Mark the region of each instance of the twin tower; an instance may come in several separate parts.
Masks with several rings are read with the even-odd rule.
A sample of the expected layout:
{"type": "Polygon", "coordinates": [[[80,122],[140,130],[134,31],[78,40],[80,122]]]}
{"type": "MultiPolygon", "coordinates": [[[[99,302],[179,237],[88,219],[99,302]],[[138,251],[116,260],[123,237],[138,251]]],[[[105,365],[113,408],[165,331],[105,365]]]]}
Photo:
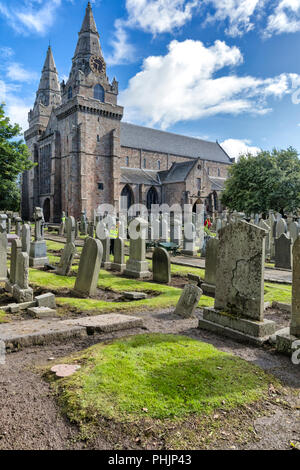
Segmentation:
{"type": "Polygon", "coordinates": [[[62,210],[78,218],[83,210],[90,216],[97,206],[102,203],[109,203],[117,206],[119,202],[120,156],[120,122],[123,116],[123,108],[117,105],[118,83],[115,79],[110,84],[106,72],[106,65],[102,52],[98,32],[90,3],[88,3],[79,36],[68,81],[60,83],[51,48],[49,46],[34,106],[28,116],[29,128],[25,133],[25,139],[30,152],[32,161],[37,164],[33,169],[23,174],[22,183],[22,219],[31,220],[35,206],[44,208],[45,221],[60,222],[62,210]]]}

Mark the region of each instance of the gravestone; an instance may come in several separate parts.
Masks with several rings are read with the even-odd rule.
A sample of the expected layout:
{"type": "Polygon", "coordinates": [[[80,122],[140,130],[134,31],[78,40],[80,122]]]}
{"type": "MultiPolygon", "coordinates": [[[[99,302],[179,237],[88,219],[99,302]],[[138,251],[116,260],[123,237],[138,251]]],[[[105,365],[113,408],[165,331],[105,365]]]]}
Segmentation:
{"type": "Polygon", "coordinates": [[[164,213],[161,216],[160,225],[161,229],[160,227],[161,238],[160,236],[162,242],[168,242],[169,238],[169,219],[168,214],[164,213]]]}
{"type": "Polygon", "coordinates": [[[79,267],[74,289],[76,293],[85,296],[91,296],[96,294],[97,290],[97,286],[100,269],[101,265],[103,250],[101,241],[90,237],[88,237],[85,241],[84,245],[80,259],[79,267]]]}
{"type": "Polygon", "coordinates": [[[88,223],[87,233],[90,238],[94,238],[94,234],[95,230],[94,222],[93,221],[88,223]]]}
{"type": "Polygon", "coordinates": [[[28,254],[28,256],[30,252],[31,234],[31,229],[29,224],[24,224],[22,227],[21,237],[22,247],[22,252],[24,252],[28,254]]]}
{"type": "Polygon", "coordinates": [[[183,249],[181,253],[186,256],[197,256],[196,239],[195,225],[194,224],[190,222],[186,222],[184,226],[184,234],[183,245],[183,249]]]}
{"type": "Polygon", "coordinates": [[[291,240],[293,245],[295,241],[296,241],[298,237],[300,232],[300,228],[298,223],[292,221],[289,226],[289,231],[291,240]]]}
{"type": "Polygon", "coordinates": [[[8,280],[6,281],[5,286],[5,290],[10,293],[13,293],[13,289],[16,282],[17,259],[18,254],[22,251],[22,244],[20,240],[21,239],[13,239],[11,243],[12,245],[11,251],[10,268],[10,275],[8,280]]]}
{"type": "Polygon", "coordinates": [[[4,214],[0,214],[0,281],[6,281],[7,279],[7,247],[8,245],[6,228],[7,216],[4,214]]]}
{"type": "Polygon", "coordinates": [[[280,238],[282,234],[286,234],[287,232],[287,225],[286,221],[282,218],[281,219],[277,221],[276,228],[276,238],[280,238]]]}
{"type": "Polygon", "coordinates": [[[63,210],[61,218],[61,222],[60,226],[59,233],[60,236],[64,236],[65,232],[66,216],[65,212],[63,210]]]}
{"type": "Polygon", "coordinates": [[[101,266],[105,269],[109,269],[111,268],[110,255],[110,243],[111,243],[108,229],[107,229],[105,224],[104,225],[103,221],[97,223],[96,230],[96,238],[101,241],[103,249],[102,262],[101,266]]]}
{"type": "Polygon", "coordinates": [[[86,216],[85,212],[81,212],[80,227],[80,235],[84,236],[87,235],[87,225],[86,216]]]}
{"type": "Polygon", "coordinates": [[[66,234],[67,240],[58,266],[56,272],[59,275],[66,276],[70,273],[72,265],[73,260],[76,253],[75,240],[75,221],[74,217],[68,217],[65,222],[66,230],[66,234]]]}
{"type": "Polygon", "coordinates": [[[18,303],[31,302],[33,299],[33,290],[29,286],[29,257],[27,253],[21,251],[17,253],[16,272],[16,282],[13,288],[13,297],[18,303]]]}
{"type": "Polygon", "coordinates": [[[125,260],[124,247],[125,244],[123,239],[119,237],[115,239],[114,246],[114,260],[112,264],[111,265],[111,270],[120,272],[122,273],[126,268],[125,260]]]}
{"type": "Polygon", "coordinates": [[[35,228],[34,235],[35,239],[30,245],[30,250],[29,263],[30,267],[41,267],[48,263],[49,261],[47,257],[47,250],[46,243],[44,239],[44,231],[43,233],[44,222],[43,209],[36,207],[34,212],[35,228]]]}
{"type": "Polygon", "coordinates": [[[205,295],[214,296],[215,294],[216,274],[218,254],[219,239],[215,238],[211,238],[207,243],[206,249],[205,268],[205,278],[204,282],[201,286],[202,290],[205,295]]]}
{"type": "Polygon", "coordinates": [[[154,282],[170,284],[171,280],[171,265],[170,258],[168,252],[164,248],[160,247],[156,247],[153,254],[152,262],[153,280],[154,282]]]}
{"type": "Polygon", "coordinates": [[[149,267],[148,263],[146,260],[146,247],[147,229],[148,231],[147,222],[143,219],[139,217],[132,221],[129,225],[130,243],[129,254],[129,258],[126,264],[126,268],[124,274],[129,277],[136,278],[146,278],[150,276],[149,267]]]}
{"type": "Polygon", "coordinates": [[[171,213],[170,218],[170,241],[175,244],[179,246],[182,240],[182,224],[181,215],[177,214],[171,213]]]}
{"type": "Polygon", "coordinates": [[[12,217],[10,213],[9,215],[8,213],[7,218],[8,216],[7,221],[7,234],[10,234],[11,232],[12,217]]]}
{"type": "Polygon", "coordinates": [[[293,246],[292,252],[293,256],[293,260],[292,264],[293,266],[292,289],[292,304],[291,323],[289,328],[284,330],[277,335],[276,340],[276,347],[278,351],[290,355],[294,353],[295,349],[299,349],[300,343],[299,344],[300,336],[300,237],[298,237],[293,246]],[[296,340],[299,342],[295,344],[296,340]],[[294,344],[296,347],[292,348],[294,344]]]}
{"type": "Polygon", "coordinates": [[[22,219],[20,217],[16,217],[15,220],[15,225],[16,229],[15,232],[16,234],[20,239],[21,235],[21,229],[22,219]]]}
{"type": "Polygon", "coordinates": [[[276,228],[276,224],[277,224],[275,216],[273,212],[271,211],[270,211],[268,220],[267,221],[268,224],[270,229],[270,260],[274,260],[275,256],[275,248],[276,228]]]}
{"type": "Polygon", "coordinates": [[[292,259],[292,243],[291,238],[290,240],[284,232],[279,238],[275,240],[275,268],[291,269],[292,259]]]}
{"type": "Polygon", "coordinates": [[[234,224],[230,224],[219,232],[218,257],[216,271],[216,283],[215,304],[214,308],[205,308],[203,315],[199,322],[199,327],[208,330],[242,341],[256,344],[260,344],[268,340],[270,335],[274,334],[276,330],[276,323],[264,319],[264,274],[265,252],[265,240],[266,232],[255,226],[243,221],[234,224]]]}
{"type": "Polygon", "coordinates": [[[262,229],[266,231],[265,246],[265,259],[270,259],[270,229],[267,223],[262,219],[261,219],[258,226],[262,229]]]}
{"type": "Polygon", "coordinates": [[[202,294],[202,290],[197,286],[193,284],[186,284],[183,290],[180,298],[175,309],[174,314],[185,318],[195,317],[195,312],[197,308],[202,294]]]}

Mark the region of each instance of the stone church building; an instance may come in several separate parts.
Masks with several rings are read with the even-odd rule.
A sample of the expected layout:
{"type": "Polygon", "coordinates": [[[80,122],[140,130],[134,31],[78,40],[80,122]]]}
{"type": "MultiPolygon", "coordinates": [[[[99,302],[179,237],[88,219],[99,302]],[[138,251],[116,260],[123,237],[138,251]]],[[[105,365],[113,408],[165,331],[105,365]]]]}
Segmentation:
{"type": "Polygon", "coordinates": [[[99,204],[109,203],[119,208],[120,200],[126,207],[138,202],[149,206],[154,203],[179,204],[189,204],[205,203],[207,213],[212,214],[220,209],[219,197],[224,185],[231,160],[219,144],[122,122],[123,108],[118,103],[118,83],[115,78],[110,84],[106,71],[106,65],[101,49],[98,32],[89,2],[80,32],[68,81],[60,84],[51,48],[48,49],[33,109],[28,113],[29,128],[25,133],[25,139],[33,161],[38,165],[22,175],[22,219],[31,220],[35,205],[43,208],[46,221],[59,222],[63,211],[78,218],[84,210],[90,218],[99,204]]]}

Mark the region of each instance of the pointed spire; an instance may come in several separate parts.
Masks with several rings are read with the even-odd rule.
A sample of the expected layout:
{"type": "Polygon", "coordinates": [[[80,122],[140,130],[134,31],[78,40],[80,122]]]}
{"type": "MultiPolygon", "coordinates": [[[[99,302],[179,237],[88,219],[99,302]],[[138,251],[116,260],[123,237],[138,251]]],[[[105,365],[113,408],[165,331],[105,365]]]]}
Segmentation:
{"type": "Polygon", "coordinates": [[[61,101],[60,86],[58,77],[58,73],[56,67],[51,47],[50,45],[48,48],[46,57],[37,93],[36,100],[35,104],[41,103],[45,106],[54,105],[59,105],[61,101]]]}
{"type": "Polygon", "coordinates": [[[81,59],[85,59],[89,60],[91,55],[101,56],[102,58],[102,53],[99,39],[99,35],[93,14],[92,8],[90,2],[88,2],[85,15],[80,32],[79,33],[79,37],[75,53],[74,60],[81,59]]]}

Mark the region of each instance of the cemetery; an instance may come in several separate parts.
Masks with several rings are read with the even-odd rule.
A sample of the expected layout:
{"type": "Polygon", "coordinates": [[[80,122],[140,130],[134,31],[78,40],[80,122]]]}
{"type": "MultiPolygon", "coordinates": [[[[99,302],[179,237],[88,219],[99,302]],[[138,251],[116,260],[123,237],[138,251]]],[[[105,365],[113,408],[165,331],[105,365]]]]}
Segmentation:
{"type": "MultiPolygon", "coordinates": [[[[276,260],[284,256],[285,246],[277,243],[284,236],[290,241],[290,232],[282,219],[270,212],[269,220],[249,221],[237,214],[224,214],[216,220],[210,234],[189,240],[189,251],[183,236],[176,254],[165,251],[157,238],[154,248],[146,244],[149,237],[148,222],[139,216],[132,220],[142,236],[135,240],[128,237],[114,239],[114,251],[110,250],[109,218],[95,216],[86,231],[75,218],[62,216],[63,227],[56,231],[45,225],[42,208],[36,208],[34,223],[24,223],[11,214],[0,213],[1,229],[0,339],[4,343],[8,362],[17,355],[24,356],[29,352],[54,356],[43,360],[37,359],[41,374],[38,380],[48,385],[58,406],[69,421],[76,424],[79,449],[86,440],[89,446],[99,446],[99,429],[110,447],[121,445],[127,448],[224,448],[252,448],[254,434],[244,427],[242,432],[237,430],[243,423],[258,422],[283,403],[290,414],[299,415],[299,400],[293,403],[299,378],[299,367],[291,362],[299,340],[298,290],[299,238],[295,236],[292,245],[287,251],[291,264],[290,268],[276,266],[276,260]],[[257,357],[263,356],[263,368],[248,361],[254,350],[257,357]],[[113,428],[103,428],[103,419],[109,419],[113,428]],[[233,345],[242,351],[236,355],[233,345]],[[283,381],[287,373],[289,386],[283,381]]],[[[172,234],[168,225],[166,239],[171,241],[172,234]]],[[[295,220],[292,229],[300,227],[295,220]]]]}

